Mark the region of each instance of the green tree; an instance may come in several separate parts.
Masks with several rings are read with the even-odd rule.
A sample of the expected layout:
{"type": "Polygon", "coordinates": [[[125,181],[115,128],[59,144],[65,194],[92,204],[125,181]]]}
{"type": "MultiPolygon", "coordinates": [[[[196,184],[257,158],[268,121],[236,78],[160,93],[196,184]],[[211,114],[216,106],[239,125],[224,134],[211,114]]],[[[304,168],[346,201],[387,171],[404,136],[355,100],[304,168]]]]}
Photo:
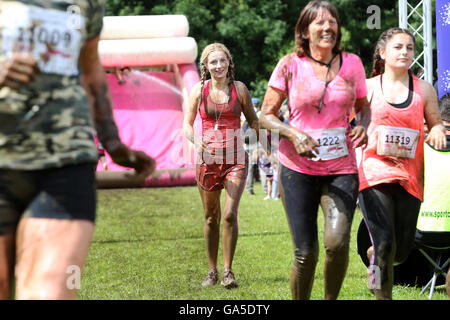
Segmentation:
{"type": "MultiPolygon", "coordinates": [[[[189,36],[196,39],[199,51],[198,60],[202,50],[207,44],[215,42],[222,42],[231,50],[236,67],[236,79],[243,81],[249,88],[252,94],[262,99],[271,73],[279,59],[286,54],[293,51],[294,45],[294,29],[302,8],[310,1],[306,0],[226,0],[212,1],[206,0],[156,0],[146,1],[124,0],[106,0],[107,6],[106,15],[143,15],[184,14],[189,22],[189,36]]],[[[341,43],[345,50],[359,55],[365,67],[367,76],[371,74],[373,52],[376,42],[382,31],[398,25],[398,1],[386,0],[373,0],[366,2],[355,0],[335,0],[331,2],[338,8],[341,21],[343,37],[341,43]],[[370,29],[367,23],[371,13],[367,13],[367,9],[371,4],[380,7],[380,29],[370,29]]],[[[421,50],[421,42],[419,38],[417,50],[421,50]]]]}
{"type": "Polygon", "coordinates": [[[260,82],[268,79],[276,61],[280,50],[283,46],[285,42],[288,27],[283,18],[287,6],[280,0],[264,1],[236,1],[228,1],[221,11],[221,18],[217,24],[217,30],[223,41],[230,49],[234,57],[234,61],[236,65],[236,78],[243,81],[254,91],[260,82]]]}

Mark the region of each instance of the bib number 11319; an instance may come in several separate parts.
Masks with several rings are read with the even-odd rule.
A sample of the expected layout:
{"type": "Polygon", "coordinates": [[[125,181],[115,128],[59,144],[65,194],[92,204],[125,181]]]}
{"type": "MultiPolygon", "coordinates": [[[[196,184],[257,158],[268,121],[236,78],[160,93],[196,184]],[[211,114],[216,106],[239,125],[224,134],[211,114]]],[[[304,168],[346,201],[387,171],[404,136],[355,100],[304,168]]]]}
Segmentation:
{"type": "Polygon", "coordinates": [[[380,126],[378,135],[377,154],[379,155],[392,156],[402,158],[414,158],[420,132],[416,130],[408,128],[395,127],[387,126],[380,126]]]}

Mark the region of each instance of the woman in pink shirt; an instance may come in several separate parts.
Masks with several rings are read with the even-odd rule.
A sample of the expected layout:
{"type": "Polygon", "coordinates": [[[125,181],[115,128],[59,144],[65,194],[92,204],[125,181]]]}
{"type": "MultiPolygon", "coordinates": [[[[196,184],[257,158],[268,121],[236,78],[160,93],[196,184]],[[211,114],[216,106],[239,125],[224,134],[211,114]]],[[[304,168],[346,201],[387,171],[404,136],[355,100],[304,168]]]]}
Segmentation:
{"type": "Polygon", "coordinates": [[[277,130],[281,138],[278,154],[281,167],[279,180],[281,184],[281,194],[294,244],[294,259],[290,274],[292,299],[309,299],[312,287],[318,254],[317,213],[320,204],[324,213],[325,223],[324,243],[326,256],[324,269],[325,291],[325,299],[337,299],[347,268],[350,233],[358,191],[358,181],[356,160],[354,148],[362,146],[366,142],[365,126],[359,125],[352,129],[349,122],[352,111],[360,112],[366,126],[370,117],[365,111],[368,104],[366,97],[365,72],[359,57],[353,54],[344,52],[340,49],[341,30],[337,9],[327,1],[311,1],[301,12],[295,31],[295,52],[287,55],[279,61],[270,79],[262,108],[261,125],[268,129],[277,130]],[[276,116],[286,96],[290,112],[289,124],[282,123],[276,116]]]}

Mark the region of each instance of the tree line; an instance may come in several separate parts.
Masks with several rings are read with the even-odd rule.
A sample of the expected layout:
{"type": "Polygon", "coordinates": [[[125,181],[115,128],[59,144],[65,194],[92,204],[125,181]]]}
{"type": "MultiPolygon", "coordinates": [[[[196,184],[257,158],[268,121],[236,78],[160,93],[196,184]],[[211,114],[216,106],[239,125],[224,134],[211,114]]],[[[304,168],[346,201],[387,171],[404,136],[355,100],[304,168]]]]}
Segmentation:
{"type": "MultiPolygon", "coordinates": [[[[309,0],[189,0],[149,0],[145,1],[129,0],[106,0],[106,15],[151,15],[182,14],[187,17],[189,24],[189,36],[194,38],[197,42],[199,51],[197,63],[201,52],[206,45],[213,42],[220,42],[225,44],[231,51],[235,65],[236,79],[245,82],[253,96],[263,98],[268,80],[278,60],[286,54],[293,51],[294,45],[294,29],[301,11],[309,0]]],[[[373,0],[369,2],[352,0],[336,0],[332,2],[338,9],[342,26],[342,38],[341,45],[347,51],[357,54],[362,59],[368,78],[372,69],[372,56],[377,39],[384,30],[398,25],[398,1],[386,0],[373,0]],[[378,10],[371,11],[369,6],[378,10]]],[[[418,51],[421,43],[418,38],[418,51]]]]}

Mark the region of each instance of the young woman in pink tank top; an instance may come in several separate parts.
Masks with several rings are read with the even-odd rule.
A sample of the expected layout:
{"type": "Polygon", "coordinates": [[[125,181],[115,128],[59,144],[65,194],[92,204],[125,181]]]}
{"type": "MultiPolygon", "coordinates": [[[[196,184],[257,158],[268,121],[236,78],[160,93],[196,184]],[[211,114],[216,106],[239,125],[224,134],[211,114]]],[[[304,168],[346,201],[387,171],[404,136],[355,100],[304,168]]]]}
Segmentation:
{"type": "Polygon", "coordinates": [[[184,134],[195,146],[200,155],[197,160],[196,178],[204,209],[205,218],[204,229],[204,235],[210,269],[202,286],[209,286],[214,285],[218,282],[217,259],[218,255],[221,215],[223,222],[223,271],[221,284],[226,288],[233,288],[239,286],[231,269],[238,236],[238,210],[239,202],[245,186],[248,168],[248,157],[243,147],[240,130],[240,116],[243,112],[251,128],[259,132],[259,123],[251,101],[251,97],[245,84],[239,81],[234,81],[234,65],[230,52],[223,44],[215,43],[205,47],[202,53],[200,61],[201,81],[194,86],[191,92],[183,125],[184,134]],[[201,119],[201,135],[199,138],[194,131],[194,122],[199,112],[201,119]],[[220,206],[221,189],[225,189],[226,194],[223,212],[220,206]],[[207,72],[211,77],[210,81],[206,81],[207,72]]]}
{"type": "Polygon", "coordinates": [[[368,94],[370,98],[371,121],[367,131],[368,135],[367,145],[363,148],[362,159],[359,169],[360,204],[366,225],[371,236],[372,246],[368,251],[370,262],[368,284],[375,294],[377,299],[392,299],[393,269],[394,262],[400,263],[406,260],[413,244],[419,210],[423,196],[423,174],[424,117],[430,130],[427,139],[434,147],[440,149],[446,145],[445,133],[437,105],[437,98],[434,88],[428,83],[415,77],[409,69],[414,57],[415,41],[414,36],[407,30],[399,28],[391,28],[382,33],[375,49],[373,78],[367,80],[368,94]]]}
{"type": "Polygon", "coordinates": [[[362,110],[363,118],[368,123],[364,107],[368,107],[364,68],[358,56],[342,51],[340,47],[341,33],[338,12],[332,4],[326,1],[312,1],[302,10],[295,29],[296,51],[287,55],[279,61],[270,79],[262,108],[261,125],[268,129],[278,130],[280,138],[278,157],[281,165],[279,176],[281,197],[284,205],[294,244],[294,257],[290,273],[291,294],[293,299],[309,299],[311,293],[318,256],[317,213],[320,205],[324,214],[325,223],[324,238],[325,255],[324,278],[326,299],[337,299],[341,287],[347,270],[351,227],[358,193],[358,182],[356,160],[354,148],[362,145],[366,138],[364,126],[351,127],[349,122],[352,112],[362,110]],[[288,107],[290,112],[288,124],[281,122],[276,115],[286,97],[288,101],[288,107]]]}

